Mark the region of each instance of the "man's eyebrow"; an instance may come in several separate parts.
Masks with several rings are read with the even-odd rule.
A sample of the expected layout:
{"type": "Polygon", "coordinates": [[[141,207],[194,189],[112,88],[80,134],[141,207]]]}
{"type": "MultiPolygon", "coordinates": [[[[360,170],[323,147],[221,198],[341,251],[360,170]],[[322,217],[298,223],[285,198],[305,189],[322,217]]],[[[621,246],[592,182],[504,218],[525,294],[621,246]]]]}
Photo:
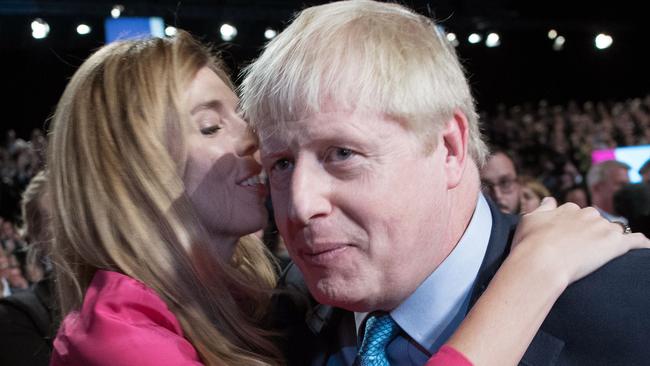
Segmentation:
{"type": "Polygon", "coordinates": [[[190,112],[191,116],[197,113],[202,110],[208,109],[212,109],[218,111],[222,108],[223,104],[220,100],[219,100],[213,99],[215,100],[211,100],[204,102],[200,103],[192,108],[190,112]]]}

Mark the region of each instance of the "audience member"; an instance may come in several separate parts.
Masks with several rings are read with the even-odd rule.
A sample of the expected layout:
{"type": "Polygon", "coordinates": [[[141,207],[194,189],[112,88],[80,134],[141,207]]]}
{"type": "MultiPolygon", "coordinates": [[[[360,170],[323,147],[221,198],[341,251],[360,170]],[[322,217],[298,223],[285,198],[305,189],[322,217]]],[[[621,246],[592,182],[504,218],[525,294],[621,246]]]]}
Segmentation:
{"type": "Polygon", "coordinates": [[[571,187],[560,194],[560,201],[563,203],[571,202],[576,204],[581,208],[585,207],[590,206],[590,202],[588,193],[586,188],[582,185],[576,185],[571,187]]]}
{"type": "Polygon", "coordinates": [[[540,206],[542,199],[551,195],[549,191],[545,186],[535,179],[529,176],[523,176],[519,179],[521,188],[520,205],[520,213],[525,214],[531,212],[540,206]]]}
{"type": "MultiPolygon", "coordinates": [[[[54,302],[51,292],[50,272],[46,270],[44,278],[33,285],[29,290],[18,293],[0,300],[0,365],[29,365],[33,366],[48,365],[52,346],[52,340],[57,328],[55,319],[54,302]]],[[[30,241],[28,257],[34,260],[43,258],[50,239],[49,208],[44,202],[46,195],[46,180],[45,175],[42,171],[32,179],[23,195],[22,204],[22,217],[25,224],[24,228],[25,236],[30,241]]]]}
{"type": "Polygon", "coordinates": [[[502,151],[498,151],[491,154],[480,172],[483,191],[485,193],[493,199],[503,213],[515,214],[519,213],[520,207],[520,203],[521,187],[518,181],[517,170],[513,161],[508,154],[502,151]]]}
{"type": "Polygon", "coordinates": [[[641,175],[643,184],[644,183],[650,183],[650,159],[643,164],[639,170],[639,174],[641,175]]]}
{"type": "Polygon", "coordinates": [[[615,193],[614,198],[614,206],[616,211],[628,219],[631,230],[637,232],[643,232],[646,236],[650,235],[650,185],[643,183],[631,184],[625,186],[615,193]]]}
{"type": "Polygon", "coordinates": [[[630,182],[628,174],[630,166],[625,163],[614,160],[609,160],[593,165],[589,170],[587,176],[587,185],[593,206],[600,212],[602,216],[613,222],[621,222],[627,225],[627,219],[616,212],[613,199],[615,193],[630,182]]]}

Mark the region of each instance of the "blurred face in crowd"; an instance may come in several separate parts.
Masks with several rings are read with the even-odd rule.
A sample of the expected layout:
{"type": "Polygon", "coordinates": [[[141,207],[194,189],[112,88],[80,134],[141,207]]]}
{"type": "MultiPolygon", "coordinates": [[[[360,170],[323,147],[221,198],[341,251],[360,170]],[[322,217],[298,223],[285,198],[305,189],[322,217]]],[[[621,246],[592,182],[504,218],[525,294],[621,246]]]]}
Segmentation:
{"type": "Polygon", "coordinates": [[[30,285],[23,275],[19,262],[15,256],[11,255],[9,258],[9,268],[7,272],[7,279],[11,286],[15,288],[26,288],[30,285]]]}
{"type": "Polygon", "coordinates": [[[523,214],[528,213],[534,210],[541,205],[541,198],[530,188],[526,186],[521,186],[520,209],[520,213],[523,214]]]}
{"type": "Polygon", "coordinates": [[[492,198],[502,212],[512,214],[519,213],[520,195],[521,190],[514,164],[505,154],[497,153],[490,157],[481,171],[481,180],[483,188],[483,192],[492,198]]]}
{"type": "Polygon", "coordinates": [[[8,256],[0,249],[0,277],[7,277],[9,272],[10,266],[10,264],[8,256]]]}
{"type": "MultiPolygon", "coordinates": [[[[224,238],[236,238],[258,231],[266,224],[267,216],[264,204],[266,190],[259,178],[261,166],[253,156],[257,151],[257,141],[245,122],[236,111],[238,99],[229,86],[224,83],[213,71],[206,67],[200,70],[190,85],[186,95],[186,101],[189,105],[192,122],[196,128],[191,128],[188,137],[188,159],[184,179],[187,192],[202,222],[212,235],[224,238]]],[[[231,255],[234,248],[223,248],[225,257],[231,255]]]]}
{"type": "Polygon", "coordinates": [[[13,238],[14,236],[14,232],[15,232],[13,224],[11,221],[4,221],[2,224],[2,237],[7,238],[13,238]]]}
{"type": "Polygon", "coordinates": [[[585,190],[581,188],[577,188],[571,190],[566,193],[565,198],[565,202],[571,202],[577,204],[581,208],[589,206],[587,194],[585,190]]]}
{"type": "Polygon", "coordinates": [[[263,135],[261,152],[263,164],[269,176],[276,221],[291,256],[302,271],[311,292],[319,301],[355,311],[368,311],[372,309],[391,309],[409,295],[444,258],[444,250],[440,250],[447,222],[449,171],[446,155],[447,149],[440,139],[434,152],[426,151],[420,138],[397,121],[379,113],[334,111],[316,113],[303,120],[289,123],[287,128],[263,135]]]}
{"type": "Polygon", "coordinates": [[[604,179],[593,186],[593,192],[595,204],[608,212],[614,213],[613,204],[613,195],[617,192],[624,186],[630,182],[627,169],[620,167],[613,167],[607,171],[604,179]]]}

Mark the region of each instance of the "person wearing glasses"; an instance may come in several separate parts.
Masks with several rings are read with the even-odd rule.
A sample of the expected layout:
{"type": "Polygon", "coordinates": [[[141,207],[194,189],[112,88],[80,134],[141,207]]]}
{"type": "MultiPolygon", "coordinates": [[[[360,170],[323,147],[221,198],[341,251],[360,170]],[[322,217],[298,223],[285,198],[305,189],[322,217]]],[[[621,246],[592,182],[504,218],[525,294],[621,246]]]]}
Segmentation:
{"type": "Polygon", "coordinates": [[[483,193],[490,197],[497,205],[501,212],[508,214],[518,214],[520,211],[520,205],[521,187],[518,181],[518,177],[517,170],[513,161],[508,154],[502,151],[496,151],[490,155],[485,165],[480,172],[483,193]]]}

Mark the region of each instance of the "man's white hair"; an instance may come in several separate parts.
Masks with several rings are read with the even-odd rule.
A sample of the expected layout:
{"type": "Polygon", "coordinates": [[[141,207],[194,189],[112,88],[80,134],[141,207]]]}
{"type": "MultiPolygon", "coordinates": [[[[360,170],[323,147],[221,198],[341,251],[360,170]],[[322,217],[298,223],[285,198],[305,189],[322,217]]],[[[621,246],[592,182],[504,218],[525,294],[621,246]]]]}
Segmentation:
{"type": "Polygon", "coordinates": [[[626,171],[632,168],[626,163],[615,160],[608,160],[606,161],[592,165],[587,174],[587,178],[586,179],[588,188],[591,189],[595,185],[601,182],[606,179],[610,175],[612,170],[615,168],[625,169],[626,171]]]}
{"type": "Polygon", "coordinates": [[[364,0],[351,0],[312,7],[302,11],[284,31],[267,44],[261,56],[244,71],[244,79],[241,86],[241,106],[252,126],[260,130],[262,137],[282,127],[283,123],[302,119],[331,107],[352,111],[359,109],[381,113],[403,123],[432,145],[436,137],[457,109],[464,113],[469,123],[469,153],[479,167],[485,162],[487,148],[481,137],[477,115],[469,86],[454,49],[433,21],[400,5],[364,0]]]}

